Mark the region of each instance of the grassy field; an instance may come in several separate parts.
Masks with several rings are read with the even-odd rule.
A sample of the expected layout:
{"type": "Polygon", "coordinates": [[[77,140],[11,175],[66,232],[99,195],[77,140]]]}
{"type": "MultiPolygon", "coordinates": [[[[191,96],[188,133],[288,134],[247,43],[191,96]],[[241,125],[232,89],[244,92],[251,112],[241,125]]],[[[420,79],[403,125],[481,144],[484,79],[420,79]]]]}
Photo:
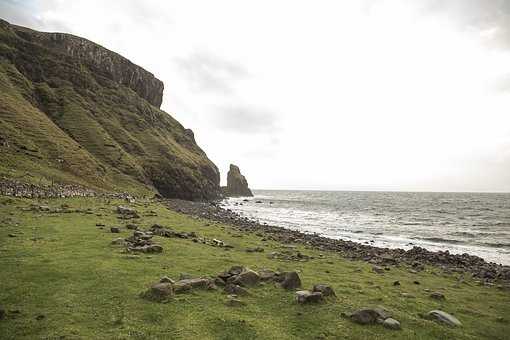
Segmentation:
{"type": "Polygon", "coordinates": [[[99,199],[76,199],[37,201],[0,197],[0,304],[7,312],[7,317],[0,321],[0,339],[507,339],[510,331],[510,292],[493,287],[481,286],[468,278],[458,285],[458,275],[445,275],[437,268],[429,268],[417,274],[402,266],[381,274],[372,273],[371,264],[346,260],[336,254],[297,247],[300,251],[315,258],[306,262],[284,261],[269,258],[268,253],[282,250],[285,245],[263,241],[261,236],[240,232],[231,227],[205,220],[196,219],[168,210],[161,204],[147,201],[131,204],[142,216],[137,223],[144,229],[156,223],[181,231],[195,231],[199,236],[220,239],[235,247],[229,251],[183,239],[155,238],[165,248],[163,253],[135,257],[124,254],[121,248],[109,244],[114,238],[127,236],[132,232],[123,228],[121,234],[110,234],[109,226],[124,226],[113,209],[122,202],[99,199]],[[222,291],[195,291],[189,294],[178,295],[168,303],[149,302],[139,297],[139,293],[165,275],[177,279],[181,273],[202,276],[215,275],[233,265],[244,265],[256,270],[261,268],[295,270],[299,272],[305,288],[317,283],[328,283],[336,290],[337,298],[318,305],[297,305],[293,293],[271,284],[250,288],[250,296],[240,298],[247,304],[243,307],[230,307],[225,304],[226,296],[222,291]],[[384,306],[401,322],[402,331],[389,330],[379,325],[362,326],[342,317],[340,313],[371,306],[384,306]],[[451,328],[422,318],[418,315],[434,309],[441,309],[456,316],[464,325],[459,328],[451,328]],[[74,209],[91,209],[87,212],[53,213],[23,210],[33,203],[59,207],[64,203],[74,209]],[[425,289],[444,292],[446,301],[431,299],[425,289]],[[265,248],[264,253],[247,253],[246,248],[258,246],[265,248]],[[152,209],[158,216],[143,216],[152,209]],[[401,292],[412,294],[414,298],[402,297],[401,292]],[[97,228],[96,223],[105,223],[105,229],[97,228]],[[394,280],[400,280],[401,286],[393,286],[394,280]]]}

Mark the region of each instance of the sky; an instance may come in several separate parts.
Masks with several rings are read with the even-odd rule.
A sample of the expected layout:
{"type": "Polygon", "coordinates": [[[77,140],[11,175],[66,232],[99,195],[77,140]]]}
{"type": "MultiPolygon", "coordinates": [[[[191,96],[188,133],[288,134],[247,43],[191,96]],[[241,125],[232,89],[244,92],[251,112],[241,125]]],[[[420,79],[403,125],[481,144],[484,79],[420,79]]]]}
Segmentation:
{"type": "Polygon", "coordinates": [[[224,183],[230,162],[238,165],[252,188],[263,189],[454,191],[510,192],[510,0],[462,0],[256,1],[56,0],[0,0],[0,17],[10,22],[39,30],[66,32],[87,38],[117,52],[156,75],[165,85],[162,108],[194,132],[198,143],[220,170],[224,183]]]}

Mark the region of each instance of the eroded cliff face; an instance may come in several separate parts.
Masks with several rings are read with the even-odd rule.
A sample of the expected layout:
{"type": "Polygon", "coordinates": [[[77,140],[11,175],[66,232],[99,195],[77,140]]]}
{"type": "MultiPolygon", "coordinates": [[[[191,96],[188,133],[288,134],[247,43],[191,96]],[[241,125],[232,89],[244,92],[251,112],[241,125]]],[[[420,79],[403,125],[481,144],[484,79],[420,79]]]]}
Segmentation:
{"type": "Polygon", "coordinates": [[[196,200],[213,199],[220,195],[219,171],[195,141],[193,132],[159,109],[162,99],[163,83],[147,71],[119,55],[85,39],[67,34],[39,32],[13,25],[0,20],[0,142],[1,163],[0,176],[30,175],[25,178],[76,184],[109,191],[159,192],[162,196],[196,200]]]}
{"type": "Polygon", "coordinates": [[[232,197],[239,196],[254,196],[249,188],[248,183],[245,177],[241,173],[239,167],[231,163],[229,171],[227,175],[227,186],[225,189],[225,194],[232,197]]]}
{"type": "Polygon", "coordinates": [[[161,106],[164,86],[163,82],[158,79],[151,73],[139,66],[134,64],[122,56],[86,39],[69,34],[63,33],[52,33],[40,32],[14,25],[10,25],[4,21],[2,26],[12,31],[27,41],[33,42],[41,44],[47,48],[63,53],[75,60],[87,65],[95,72],[109,78],[115,82],[131,89],[143,98],[153,105],[159,108],[161,106]]]}

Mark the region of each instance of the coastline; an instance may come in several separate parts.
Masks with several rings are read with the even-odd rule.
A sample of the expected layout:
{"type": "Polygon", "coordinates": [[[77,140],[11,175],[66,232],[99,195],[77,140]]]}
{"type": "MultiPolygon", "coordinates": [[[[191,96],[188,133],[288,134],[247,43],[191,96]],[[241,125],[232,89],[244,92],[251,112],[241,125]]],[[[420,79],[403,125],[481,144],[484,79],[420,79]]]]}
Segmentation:
{"type": "Polygon", "coordinates": [[[342,257],[352,260],[361,260],[378,266],[391,266],[408,265],[416,272],[423,270],[425,265],[429,265],[437,267],[448,273],[469,273],[482,284],[491,285],[498,281],[506,284],[510,284],[510,266],[485,261],[483,258],[465,253],[461,254],[452,254],[448,251],[431,251],[415,245],[410,251],[399,248],[384,248],[346,240],[323,237],[317,234],[307,233],[278,226],[259,223],[255,220],[245,217],[229,209],[224,209],[219,201],[211,202],[197,202],[174,199],[166,199],[161,201],[173,210],[197,218],[203,218],[231,225],[239,231],[259,234],[264,236],[264,238],[286,244],[301,244],[322,251],[333,251],[339,253],[342,257]]]}

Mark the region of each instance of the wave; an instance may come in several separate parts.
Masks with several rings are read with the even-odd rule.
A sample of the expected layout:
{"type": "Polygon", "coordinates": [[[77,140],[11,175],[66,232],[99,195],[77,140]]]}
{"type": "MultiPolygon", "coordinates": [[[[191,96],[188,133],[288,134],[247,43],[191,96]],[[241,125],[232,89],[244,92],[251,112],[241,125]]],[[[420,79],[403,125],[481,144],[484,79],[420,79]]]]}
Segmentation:
{"type": "Polygon", "coordinates": [[[494,243],[489,242],[485,243],[481,243],[485,246],[493,248],[506,248],[510,249],[510,243],[504,243],[498,242],[494,243]]]}
{"type": "Polygon", "coordinates": [[[425,241],[440,243],[459,244],[465,243],[465,241],[453,239],[446,239],[438,237],[414,237],[414,239],[417,239],[425,241]]]}

